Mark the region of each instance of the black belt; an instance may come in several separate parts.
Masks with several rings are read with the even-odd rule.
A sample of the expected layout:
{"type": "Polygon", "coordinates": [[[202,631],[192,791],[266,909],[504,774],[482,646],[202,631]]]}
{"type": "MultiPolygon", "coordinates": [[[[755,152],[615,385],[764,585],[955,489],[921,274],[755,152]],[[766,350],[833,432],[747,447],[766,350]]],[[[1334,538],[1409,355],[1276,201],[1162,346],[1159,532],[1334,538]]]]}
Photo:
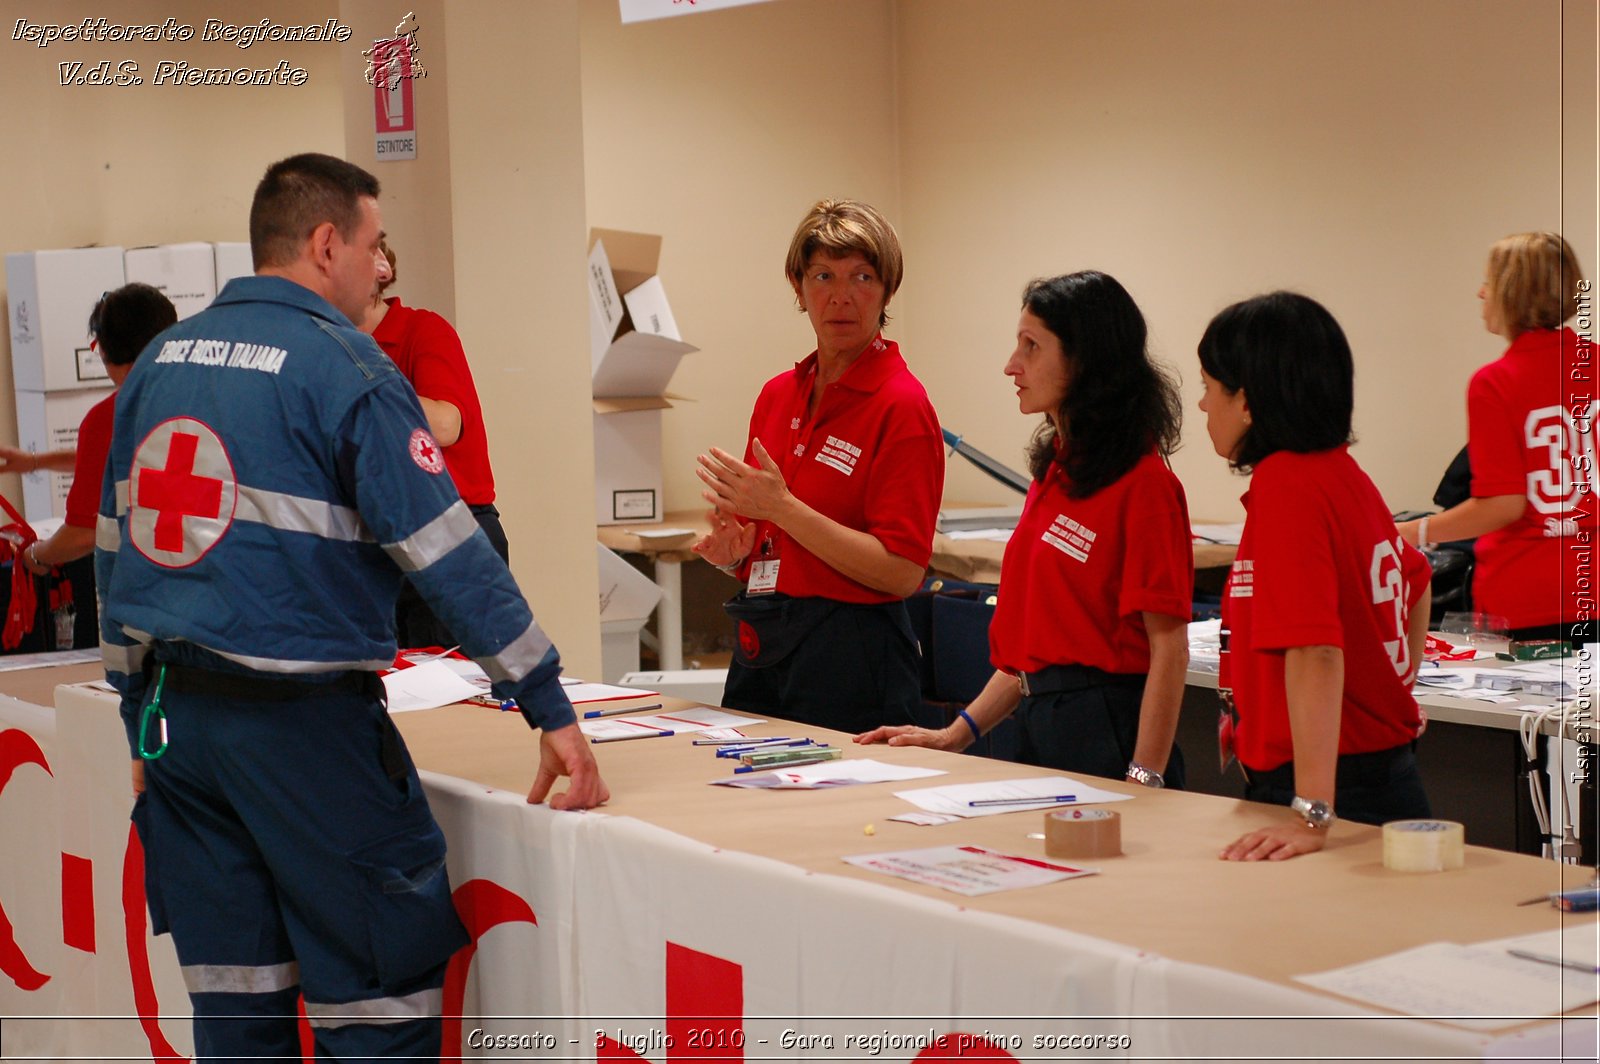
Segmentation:
{"type": "Polygon", "coordinates": [[[1017,672],[1018,688],[1024,697],[1080,690],[1107,685],[1136,685],[1145,682],[1146,674],[1132,674],[1112,673],[1095,667],[1083,665],[1056,665],[1032,672],[1017,672]]]}
{"type": "Polygon", "coordinates": [[[258,701],[287,701],[338,693],[368,694],[381,699],[385,690],[376,672],[347,671],[331,681],[317,682],[226,672],[176,663],[152,662],[152,671],[165,667],[164,689],[180,693],[258,701]]]}
{"type": "MultiPolygon", "coordinates": [[[[1368,778],[1384,771],[1395,761],[1415,751],[1416,742],[1412,741],[1394,747],[1376,751],[1338,755],[1336,763],[1336,787],[1339,776],[1343,776],[1348,785],[1361,785],[1368,778]]],[[[1240,762],[1240,766],[1248,783],[1269,786],[1294,787],[1294,763],[1292,760],[1269,770],[1252,770],[1240,762]]]]}

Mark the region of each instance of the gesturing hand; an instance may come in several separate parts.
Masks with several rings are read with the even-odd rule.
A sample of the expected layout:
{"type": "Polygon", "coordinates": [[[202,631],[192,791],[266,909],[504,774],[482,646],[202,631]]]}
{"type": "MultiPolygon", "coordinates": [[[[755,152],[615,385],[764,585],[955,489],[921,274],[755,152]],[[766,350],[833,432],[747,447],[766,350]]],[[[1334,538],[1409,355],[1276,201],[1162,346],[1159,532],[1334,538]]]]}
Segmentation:
{"type": "Polygon", "coordinates": [[[690,548],[713,565],[724,568],[730,567],[749,555],[754,547],[757,525],[742,523],[734,516],[713,508],[707,515],[711,531],[690,548]]]}
{"type": "Polygon", "coordinates": [[[758,438],[751,444],[758,465],[752,466],[726,451],[713,447],[709,454],[698,455],[697,474],[707,488],[701,493],[706,501],[721,512],[759,519],[773,519],[791,497],[781,471],[758,438]]]}

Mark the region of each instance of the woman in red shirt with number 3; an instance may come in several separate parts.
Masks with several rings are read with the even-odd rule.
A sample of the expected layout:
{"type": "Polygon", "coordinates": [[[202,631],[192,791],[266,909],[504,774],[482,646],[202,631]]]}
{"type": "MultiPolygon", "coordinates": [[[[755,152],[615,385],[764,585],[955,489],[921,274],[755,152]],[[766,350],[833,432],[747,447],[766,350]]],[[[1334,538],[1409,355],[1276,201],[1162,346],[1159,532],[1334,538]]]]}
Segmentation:
{"type": "Polygon", "coordinates": [[[1278,291],[1230,306],[1211,320],[1198,346],[1204,392],[1200,404],[1214,448],[1235,470],[1252,474],[1239,550],[1223,598],[1223,624],[1229,631],[1231,689],[1238,715],[1234,749],[1247,777],[1246,799],[1290,806],[1296,815],[1233,841],[1219,856],[1229,860],[1283,859],[1322,849],[1335,816],[1371,824],[1430,815],[1412,747],[1423,722],[1411,690],[1426,634],[1431,571],[1424,555],[1400,539],[1384,500],[1350,454],[1354,364],[1347,339],[1329,311],[1306,296],[1278,291]]]}

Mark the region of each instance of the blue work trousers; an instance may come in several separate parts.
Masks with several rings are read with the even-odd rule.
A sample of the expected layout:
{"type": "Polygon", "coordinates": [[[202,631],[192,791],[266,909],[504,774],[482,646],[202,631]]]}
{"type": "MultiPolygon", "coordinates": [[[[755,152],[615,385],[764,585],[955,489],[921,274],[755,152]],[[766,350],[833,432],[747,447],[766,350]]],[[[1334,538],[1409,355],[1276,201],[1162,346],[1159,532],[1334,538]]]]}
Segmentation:
{"type": "Polygon", "coordinates": [[[146,789],[132,814],[145,848],[147,898],[155,931],[171,931],[193,1007],[197,1060],[301,1061],[296,1000],[302,996],[320,1060],[437,1060],[439,1052],[442,987],[447,960],[469,940],[453,906],[444,864],[445,842],[428,806],[415,770],[374,686],[347,687],[301,698],[266,700],[164,691],[169,747],[145,766],[146,789]]]}

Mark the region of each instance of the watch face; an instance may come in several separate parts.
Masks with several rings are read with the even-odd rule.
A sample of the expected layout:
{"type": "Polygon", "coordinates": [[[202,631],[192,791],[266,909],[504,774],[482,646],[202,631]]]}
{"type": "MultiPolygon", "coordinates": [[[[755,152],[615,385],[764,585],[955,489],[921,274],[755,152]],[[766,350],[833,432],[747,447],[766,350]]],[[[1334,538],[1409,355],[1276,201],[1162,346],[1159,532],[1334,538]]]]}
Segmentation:
{"type": "Polygon", "coordinates": [[[1303,817],[1308,826],[1315,828],[1327,828],[1336,818],[1330,803],[1322,800],[1313,800],[1296,797],[1291,804],[1291,809],[1303,817]]]}

